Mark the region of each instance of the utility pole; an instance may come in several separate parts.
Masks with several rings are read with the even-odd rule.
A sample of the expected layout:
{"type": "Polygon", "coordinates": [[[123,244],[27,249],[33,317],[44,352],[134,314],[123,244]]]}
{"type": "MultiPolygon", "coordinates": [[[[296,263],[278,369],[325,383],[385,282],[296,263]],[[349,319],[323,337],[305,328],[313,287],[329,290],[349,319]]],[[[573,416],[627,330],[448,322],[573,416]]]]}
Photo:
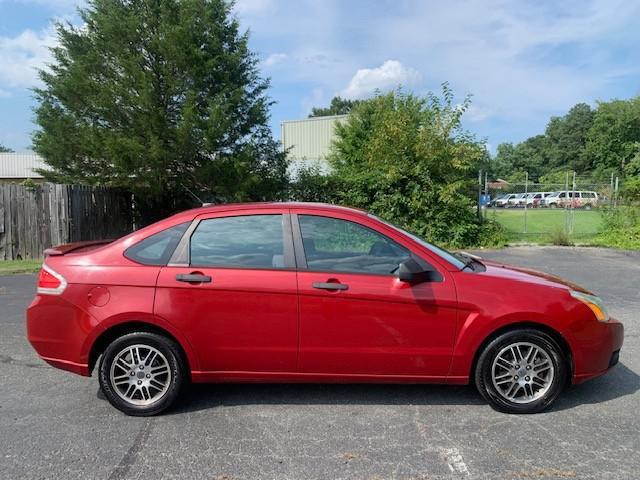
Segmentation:
{"type": "Polygon", "coordinates": [[[481,199],[482,201],[482,172],[483,171],[479,170],[478,175],[478,200],[477,213],[479,220],[482,220],[481,199]]]}
{"type": "Polygon", "coordinates": [[[570,230],[570,234],[573,234],[575,222],[575,209],[576,181],[576,173],[574,170],[573,175],[572,183],[571,204],[571,211],[570,230]]]}
{"type": "Polygon", "coordinates": [[[525,172],[525,192],[524,202],[525,200],[524,207],[524,232],[526,235],[527,231],[527,205],[528,185],[528,172],[525,172]]]}

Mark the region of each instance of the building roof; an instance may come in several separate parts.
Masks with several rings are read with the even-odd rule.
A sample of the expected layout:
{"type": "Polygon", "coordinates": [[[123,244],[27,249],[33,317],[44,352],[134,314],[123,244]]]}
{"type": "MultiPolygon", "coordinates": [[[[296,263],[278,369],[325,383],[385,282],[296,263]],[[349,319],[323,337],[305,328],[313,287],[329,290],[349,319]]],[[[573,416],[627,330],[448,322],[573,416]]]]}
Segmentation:
{"type": "Polygon", "coordinates": [[[32,178],[33,179],[40,179],[44,177],[35,171],[37,169],[49,169],[40,156],[34,153],[26,152],[28,153],[0,153],[0,179],[5,179],[9,178],[22,179],[32,178]]]}

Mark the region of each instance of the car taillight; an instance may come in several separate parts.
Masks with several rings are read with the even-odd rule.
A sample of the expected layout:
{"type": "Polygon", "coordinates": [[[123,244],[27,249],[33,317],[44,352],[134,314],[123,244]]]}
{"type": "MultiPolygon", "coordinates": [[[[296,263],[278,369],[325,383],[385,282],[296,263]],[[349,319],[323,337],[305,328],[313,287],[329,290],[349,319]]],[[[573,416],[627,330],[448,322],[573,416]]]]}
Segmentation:
{"type": "Polygon", "coordinates": [[[67,283],[63,276],[56,272],[45,264],[44,263],[40,271],[37,283],[37,293],[39,294],[58,295],[62,293],[66,287],[67,283]]]}

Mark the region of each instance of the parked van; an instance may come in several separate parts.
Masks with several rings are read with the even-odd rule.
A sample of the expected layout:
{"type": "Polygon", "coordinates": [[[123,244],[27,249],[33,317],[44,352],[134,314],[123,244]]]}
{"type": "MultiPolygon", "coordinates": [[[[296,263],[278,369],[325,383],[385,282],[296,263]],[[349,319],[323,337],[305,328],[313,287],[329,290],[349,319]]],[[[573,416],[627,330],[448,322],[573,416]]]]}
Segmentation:
{"type": "Polygon", "coordinates": [[[542,200],[556,192],[535,192],[533,193],[529,193],[527,197],[526,203],[527,207],[531,207],[535,208],[541,206],[542,200]]]}
{"type": "Polygon", "coordinates": [[[559,191],[561,192],[556,192],[546,198],[542,199],[541,203],[550,208],[561,208],[568,207],[589,209],[597,207],[599,199],[597,192],[593,191],[559,191]]]}

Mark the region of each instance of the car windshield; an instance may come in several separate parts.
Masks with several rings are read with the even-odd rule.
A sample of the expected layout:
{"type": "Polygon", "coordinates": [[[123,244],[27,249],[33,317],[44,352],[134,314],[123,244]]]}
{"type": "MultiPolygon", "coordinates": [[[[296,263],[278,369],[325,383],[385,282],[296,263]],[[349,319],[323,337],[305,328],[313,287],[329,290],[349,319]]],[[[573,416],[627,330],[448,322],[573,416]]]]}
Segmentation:
{"type": "Polygon", "coordinates": [[[465,268],[471,258],[463,254],[450,252],[445,249],[432,244],[415,235],[376,216],[369,213],[368,216],[377,220],[399,232],[409,237],[432,252],[455,266],[461,270],[465,268]]]}

